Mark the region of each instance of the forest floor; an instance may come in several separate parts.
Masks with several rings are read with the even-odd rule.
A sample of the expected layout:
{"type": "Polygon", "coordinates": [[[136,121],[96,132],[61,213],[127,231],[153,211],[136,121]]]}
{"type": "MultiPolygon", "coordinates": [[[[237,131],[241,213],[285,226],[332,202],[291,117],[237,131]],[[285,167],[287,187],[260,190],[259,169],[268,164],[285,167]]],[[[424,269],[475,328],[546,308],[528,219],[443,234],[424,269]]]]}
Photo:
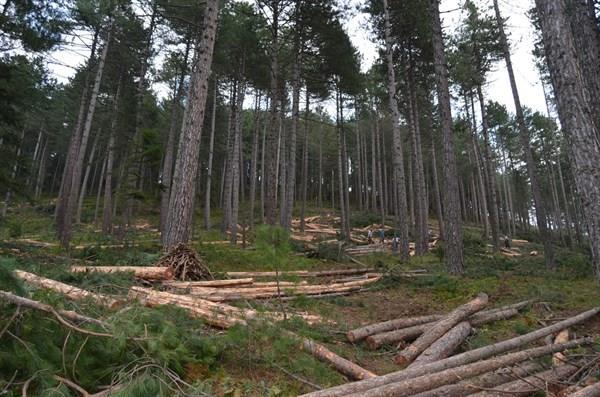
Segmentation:
{"type": "MultiPolygon", "coordinates": [[[[23,310],[16,317],[14,307],[0,302],[0,386],[8,396],[20,396],[25,381],[31,378],[30,395],[79,395],[51,376],[56,375],[70,379],[92,393],[116,378],[130,385],[117,395],[174,395],[180,387],[189,395],[242,396],[291,396],[314,390],[308,382],[325,387],[347,382],[343,376],[299,349],[294,341],[282,336],[279,326],[312,338],[342,356],[377,374],[384,374],[398,369],[392,359],[398,349],[393,346],[375,351],[367,350],[363,344],[349,344],[344,336],[347,331],[358,326],[405,316],[446,313],[480,292],[487,292],[491,308],[533,298],[537,302],[520,316],[478,328],[461,348],[467,350],[530,331],[547,323],[596,306],[600,301],[600,289],[593,279],[591,267],[584,251],[557,247],[557,270],[547,271],[542,256],[529,256],[529,251],[541,251],[541,245],[533,241],[520,247],[524,255],[517,257],[493,254],[476,227],[465,227],[466,275],[461,278],[447,276],[441,261],[441,248],[436,248],[423,257],[413,257],[409,263],[399,265],[398,258],[387,252],[361,256],[360,261],[371,266],[427,269],[428,275],[420,278],[385,277],[364,292],[325,299],[310,299],[301,296],[284,303],[286,310],[317,314],[331,321],[310,326],[301,321],[289,321],[270,326],[253,323],[223,331],[214,329],[174,307],[144,308],[133,303],[120,310],[103,309],[89,302],[75,304],[50,291],[35,290],[16,281],[11,275],[12,269],[20,269],[97,292],[126,296],[130,286],[141,284],[128,274],[71,274],[68,267],[75,264],[151,266],[161,255],[157,231],[149,225],[157,225],[157,215],[149,213],[136,221],[137,228],[112,239],[103,238],[96,225],[83,225],[77,228],[73,242],[76,247],[69,254],[57,247],[53,231],[51,207],[22,206],[13,210],[6,222],[0,225],[0,289],[29,294],[32,298],[107,321],[111,325],[112,339],[81,335],[63,326],[46,314],[23,310]],[[131,337],[147,336],[149,341],[133,341],[131,337]],[[12,332],[2,332],[5,322],[12,332]]],[[[218,231],[203,232],[198,223],[192,246],[199,252],[213,272],[275,270],[266,253],[252,247],[206,243],[224,240],[218,231]]],[[[306,257],[300,253],[304,244],[293,244],[294,251],[277,263],[278,270],[353,268],[358,265],[349,261],[306,257]]],[[[600,349],[600,317],[572,329],[578,335],[592,335],[600,349]]],[[[237,306],[276,311],[281,309],[279,301],[235,301],[237,306]]],[[[375,223],[371,217],[357,213],[353,218],[353,227],[363,227],[375,223]]]]}

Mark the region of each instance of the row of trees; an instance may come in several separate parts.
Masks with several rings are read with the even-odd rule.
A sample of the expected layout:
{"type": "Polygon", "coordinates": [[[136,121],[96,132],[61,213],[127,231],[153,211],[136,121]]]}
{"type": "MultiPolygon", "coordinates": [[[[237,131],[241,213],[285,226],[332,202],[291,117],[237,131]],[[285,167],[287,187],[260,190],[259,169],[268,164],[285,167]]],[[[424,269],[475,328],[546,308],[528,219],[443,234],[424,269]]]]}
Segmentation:
{"type": "Polygon", "coordinates": [[[598,121],[600,30],[593,0],[539,1],[530,15],[539,32],[536,55],[547,91],[549,114],[535,113],[521,105],[511,58],[510,39],[497,2],[464,2],[461,26],[448,36],[443,35],[437,0],[413,0],[402,2],[367,0],[363,10],[370,15],[373,36],[381,45],[380,59],[367,73],[361,73],[359,57],[341,23],[350,11],[332,1],[258,0],[254,3],[207,1],[201,8],[187,1],[94,1],[58,3],[52,7],[40,0],[29,11],[47,23],[20,26],[21,6],[8,2],[4,7],[2,44],[7,50],[1,66],[13,72],[7,80],[11,106],[3,109],[1,150],[13,156],[2,156],[0,176],[5,182],[5,209],[15,193],[36,198],[58,196],[55,212],[59,240],[68,247],[73,225],[85,220],[101,223],[106,235],[126,229],[143,203],[158,203],[163,244],[167,248],[191,239],[195,208],[202,208],[205,228],[211,228],[211,208],[222,208],[221,228],[235,243],[239,225],[278,224],[290,229],[293,215],[299,215],[302,229],[307,206],[339,209],[341,239],[349,238],[353,210],[377,214],[383,224],[387,216],[394,216],[402,259],[409,259],[408,241],[414,238],[417,256],[427,252],[430,214],[436,215],[445,244],[445,260],[449,273],[463,273],[462,230],[465,222],[481,225],[497,251],[502,235],[514,236],[536,228],[543,243],[547,267],[554,268],[553,244],[591,244],[593,260],[600,278],[599,143],[598,121]],[[40,59],[15,55],[15,47],[42,52],[84,33],[90,36],[89,58],[68,84],[60,85],[50,79],[40,59]],[[514,98],[514,114],[485,96],[489,71],[498,66],[506,68],[514,98]],[[92,218],[82,210],[86,196],[96,203],[92,218]],[[562,129],[549,116],[556,106],[562,129]],[[162,100],[153,89],[159,86],[169,94],[162,100]],[[38,33],[35,26],[48,26],[38,33]]]}

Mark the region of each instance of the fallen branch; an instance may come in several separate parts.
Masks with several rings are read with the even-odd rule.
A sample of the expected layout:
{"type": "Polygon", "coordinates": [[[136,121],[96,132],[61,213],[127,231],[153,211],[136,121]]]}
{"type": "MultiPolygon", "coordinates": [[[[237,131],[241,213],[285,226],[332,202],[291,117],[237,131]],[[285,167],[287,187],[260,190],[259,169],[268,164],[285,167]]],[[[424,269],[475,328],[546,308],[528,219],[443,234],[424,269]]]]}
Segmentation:
{"type": "Polygon", "coordinates": [[[455,326],[426,349],[415,359],[409,367],[413,367],[440,360],[449,356],[462,344],[472,331],[471,324],[467,321],[463,321],[455,326]]]}
{"type": "Polygon", "coordinates": [[[15,270],[14,272],[17,277],[32,285],[39,287],[53,290],[64,295],[70,299],[78,301],[81,300],[91,300],[98,304],[111,308],[115,308],[121,305],[120,301],[109,296],[95,293],[76,287],[53,280],[38,276],[34,274],[19,270],[15,270]]]}
{"type": "MultiPolygon", "coordinates": [[[[374,272],[375,268],[362,268],[360,269],[336,269],[320,271],[308,271],[304,270],[298,271],[285,271],[279,272],[279,276],[315,277],[337,276],[342,275],[354,275],[374,272]]],[[[233,278],[260,277],[277,277],[277,272],[265,271],[267,272],[227,272],[226,275],[233,278]]]]}
{"type": "Polygon", "coordinates": [[[463,379],[472,377],[498,369],[508,365],[512,365],[526,360],[540,357],[557,352],[593,343],[593,338],[583,338],[562,344],[539,347],[507,354],[489,359],[449,369],[434,373],[426,374],[418,377],[397,382],[349,395],[353,397],[378,397],[387,396],[404,397],[409,396],[459,381],[463,379]]]}
{"type": "Polygon", "coordinates": [[[474,299],[466,304],[459,307],[452,312],[446,317],[436,323],[422,334],[417,340],[407,347],[393,359],[397,364],[402,365],[412,361],[427,348],[452,328],[473,314],[484,308],[487,304],[488,300],[488,295],[481,293],[474,299]]]}
{"type": "Polygon", "coordinates": [[[449,357],[445,359],[413,368],[405,369],[362,381],[338,386],[304,395],[307,397],[325,397],[342,396],[367,390],[427,374],[431,374],[448,369],[475,362],[485,359],[494,355],[501,354],[520,347],[566,328],[585,321],[599,314],[600,312],[600,307],[597,307],[567,319],[529,333],[490,345],[449,357]]]}
{"type": "Polygon", "coordinates": [[[498,386],[490,390],[485,390],[471,395],[471,397],[505,397],[506,395],[519,396],[523,396],[532,394],[538,391],[546,391],[547,384],[559,381],[568,377],[577,371],[577,366],[566,364],[554,368],[531,376],[498,386]]]}

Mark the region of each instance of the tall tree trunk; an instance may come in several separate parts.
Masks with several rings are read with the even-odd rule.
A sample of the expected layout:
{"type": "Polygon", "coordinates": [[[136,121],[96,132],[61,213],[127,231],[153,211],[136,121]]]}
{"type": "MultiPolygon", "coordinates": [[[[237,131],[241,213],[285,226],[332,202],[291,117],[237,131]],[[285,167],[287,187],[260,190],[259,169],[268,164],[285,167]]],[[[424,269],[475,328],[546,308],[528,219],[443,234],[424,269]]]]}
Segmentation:
{"type": "Polygon", "coordinates": [[[160,219],[160,226],[161,234],[165,233],[166,219],[168,212],[169,201],[173,171],[173,165],[175,154],[175,147],[177,139],[178,127],[178,122],[181,116],[181,103],[184,92],[184,82],[187,71],[187,66],[191,43],[191,38],[187,37],[185,53],[182,66],[171,105],[170,121],[161,175],[161,196],[160,219]]]}
{"type": "Polygon", "coordinates": [[[46,137],[44,141],[43,148],[40,156],[40,160],[38,166],[38,170],[35,188],[34,196],[35,200],[39,200],[43,189],[46,171],[46,166],[48,155],[49,137],[46,137]]]}
{"type": "Polygon", "coordinates": [[[439,107],[442,130],[444,157],[444,189],[445,197],[444,202],[446,203],[444,215],[445,224],[444,229],[444,260],[448,271],[452,274],[460,274],[464,273],[463,238],[462,224],[460,216],[457,167],[454,150],[454,140],[452,128],[452,119],[448,78],[448,69],[444,46],[438,0],[430,0],[430,10],[432,21],[435,74],[437,86],[439,107]]]}
{"type": "Polygon", "coordinates": [[[163,239],[163,247],[168,249],[180,243],[187,243],[193,219],[193,212],[194,184],[196,176],[200,143],[206,102],[208,94],[208,79],[210,75],[215,38],[216,34],[219,2],[215,0],[206,0],[203,31],[198,42],[196,50],[196,61],[193,70],[188,97],[188,102],[182,129],[171,193],[169,209],[167,220],[167,231],[163,239]]]}
{"type": "Polygon", "coordinates": [[[440,190],[440,185],[438,176],[437,163],[437,157],[435,141],[435,138],[432,132],[431,138],[431,142],[432,170],[434,190],[434,194],[436,205],[436,209],[438,220],[439,233],[441,238],[444,239],[444,221],[442,205],[440,190]]]}
{"type": "Polygon", "coordinates": [[[500,247],[499,236],[499,218],[497,202],[496,175],[496,168],[492,157],[492,153],[490,141],[486,107],[481,85],[478,85],[476,89],[480,107],[482,126],[482,133],[484,140],[484,153],[487,175],[486,181],[489,216],[492,238],[492,244],[495,251],[498,251],[500,247]]]}
{"type": "Polygon", "coordinates": [[[503,46],[504,57],[508,73],[516,111],[517,122],[519,129],[519,137],[525,156],[525,160],[530,181],[536,214],[536,221],[544,247],[544,257],[547,268],[554,268],[554,256],[551,238],[548,231],[546,210],[544,201],[542,197],[539,178],[531,147],[529,132],[527,128],[514,73],[511,56],[509,43],[504,28],[504,21],[502,18],[499,7],[498,0],[494,0],[494,7],[497,20],[499,25],[501,45],[503,46]]]}
{"type": "Polygon", "coordinates": [[[105,177],[107,158],[108,152],[102,160],[101,164],[102,164],[100,172],[96,194],[96,199],[93,219],[94,225],[98,225],[98,219],[100,204],[101,199],[103,190],[102,189],[105,177]]]}
{"type": "Polygon", "coordinates": [[[322,147],[323,142],[324,132],[323,124],[322,123],[320,129],[319,150],[319,154],[318,173],[319,177],[318,190],[318,207],[321,212],[323,206],[322,193],[322,189],[324,181],[324,177],[322,169],[323,158],[322,147]]]}
{"type": "Polygon", "coordinates": [[[213,169],[214,145],[215,132],[216,126],[216,113],[218,89],[218,79],[214,77],[213,84],[214,84],[213,99],[211,118],[211,128],[209,142],[206,187],[205,192],[204,215],[204,226],[207,231],[211,228],[211,193],[213,169]]]}
{"type": "Polygon", "coordinates": [[[346,135],[344,127],[344,112],[343,114],[344,107],[343,94],[340,90],[339,96],[340,96],[339,102],[340,101],[339,111],[340,117],[340,132],[342,140],[343,177],[344,187],[343,189],[345,208],[344,229],[344,234],[348,240],[351,238],[350,229],[350,200],[349,193],[350,189],[349,184],[349,166],[348,153],[346,141],[346,135]]]}
{"type": "Polygon", "coordinates": [[[399,122],[400,118],[396,96],[396,80],[394,68],[391,31],[391,26],[388,3],[388,0],[383,0],[385,24],[385,34],[387,67],[388,89],[388,97],[392,120],[393,134],[393,156],[394,170],[397,177],[398,201],[397,228],[399,233],[400,243],[400,256],[401,260],[409,260],[409,244],[408,225],[406,221],[407,211],[408,211],[406,197],[406,183],[405,179],[402,140],[399,122]]]}
{"type": "MultiPolygon", "coordinates": [[[[372,198],[371,199],[374,212],[376,212],[377,208],[377,196],[379,190],[377,180],[377,162],[376,145],[375,141],[377,132],[376,128],[372,128],[371,133],[371,169],[372,179],[371,194],[372,198]]],[[[373,115],[376,119],[377,114],[373,115]]]]}
{"type": "Polygon", "coordinates": [[[300,230],[304,233],[305,225],[305,210],[307,198],[308,178],[308,141],[310,101],[310,95],[307,89],[306,96],[305,108],[304,131],[303,156],[302,183],[302,197],[300,219],[300,230]]]}
{"type": "Polygon", "coordinates": [[[428,230],[428,203],[425,186],[425,178],[422,154],[421,134],[419,105],[417,93],[417,88],[413,76],[412,65],[409,70],[409,75],[408,79],[409,83],[410,102],[412,113],[412,124],[413,128],[412,133],[412,145],[414,160],[414,182],[416,210],[416,236],[415,253],[419,256],[424,255],[428,250],[429,235],[428,230]]]}
{"type": "Polygon", "coordinates": [[[56,208],[56,219],[57,235],[63,247],[68,247],[71,236],[71,228],[73,201],[75,195],[72,191],[74,186],[79,186],[79,180],[77,179],[75,170],[77,166],[87,123],[86,117],[88,117],[94,113],[97,94],[111,37],[113,21],[111,20],[108,27],[108,36],[97,66],[96,76],[89,104],[87,103],[88,97],[89,84],[92,72],[92,60],[95,55],[99,31],[95,31],[89,63],[89,68],[84,85],[77,122],[70,141],[67,155],[56,208]]]}
{"type": "Polygon", "coordinates": [[[265,195],[266,179],[265,172],[266,142],[268,123],[265,122],[265,125],[263,129],[261,148],[261,154],[260,183],[260,216],[261,224],[265,224],[265,195]]]}
{"type": "Polygon", "coordinates": [[[242,142],[242,113],[246,87],[246,83],[241,80],[239,87],[236,100],[237,100],[235,111],[234,126],[234,139],[231,172],[233,177],[232,184],[233,187],[232,192],[231,215],[229,229],[231,233],[230,238],[230,242],[234,244],[237,242],[237,231],[239,208],[241,168],[240,150],[242,142]]]}
{"type": "Polygon", "coordinates": [[[565,211],[565,219],[567,231],[568,244],[571,249],[573,248],[572,223],[570,207],[567,197],[562,169],[562,165],[560,160],[560,156],[559,154],[557,167],[559,179],[561,190],[561,195],[564,203],[565,211]]]}
{"type": "Polygon", "coordinates": [[[223,212],[224,213],[221,231],[223,234],[231,227],[232,209],[233,174],[232,170],[234,160],[235,132],[235,127],[237,99],[239,83],[236,79],[231,82],[231,93],[229,99],[229,109],[227,131],[225,165],[223,169],[224,178],[222,204],[223,212]]]}
{"type": "Polygon", "coordinates": [[[250,183],[250,204],[249,208],[250,214],[249,227],[254,229],[255,221],[255,210],[256,188],[257,178],[259,141],[260,133],[260,108],[261,96],[260,92],[257,92],[254,119],[254,127],[251,160],[250,183]]]}
{"type": "Polygon", "coordinates": [[[270,225],[276,225],[277,197],[277,187],[278,183],[277,174],[278,166],[277,151],[279,127],[279,107],[280,103],[279,86],[279,62],[278,58],[279,44],[279,18],[281,12],[278,1],[272,1],[272,25],[270,26],[271,36],[271,44],[269,49],[271,58],[270,77],[270,97],[271,103],[269,128],[266,140],[266,173],[261,176],[265,178],[265,209],[266,223],[270,225]]]}
{"type": "Polygon", "coordinates": [[[341,127],[341,123],[339,114],[340,102],[340,96],[339,91],[336,91],[336,123],[338,151],[338,178],[339,190],[340,212],[340,230],[342,239],[346,240],[350,238],[350,236],[346,235],[346,218],[347,216],[344,189],[345,187],[343,174],[345,171],[343,153],[343,136],[342,138],[343,131],[341,127]]]}
{"type": "Polygon", "coordinates": [[[592,109],[582,76],[582,72],[577,62],[577,53],[574,45],[575,40],[570,30],[564,0],[535,0],[540,18],[546,55],[556,97],[559,115],[561,123],[566,132],[570,149],[577,189],[581,196],[585,218],[588,226],[588,231],[596,276],[600,281],[600,146],[598,138],[598,132],[594,125],[592,114],[592,109]]]}
{"type": "MultiPolygon", "coordinates": [[[[11,180],[14,182],[16,178],[20,160],[19,159],[21,155],[24,139],[26,127],[23,127],[21,134],[19,139],[15,157],[11,173],[11,180]]],[[[5,197],[0,215],[0,219],[6,218],[9,203],[10,203],[12,192],[9,188],[6,192],[5,197]]]]}
{"type": "Polygon", "coordinates": [[[98,131],[94,139],[86,166],[83,180],[81,186],[81,191],[79,195],[77,207],[76,212],[75,223],[80,225],[84,198],[85,198],[87,189],[88,181],[94,159],[96,155],[97,147],[99,138],[101,134],[101,131],[98,131]]]}
{"type": "Polygon", "coordinates": [[[102,224],[102,232],[107,235],[112,234],[113,226],[112,220],[114,209],[113,210],[112,189],[113,182],[112,181],[115,153],[115,139],[118,119],[118,115],[122,84],[122,78],[120,78],[116,91],[113,98],[113,107],[111,124],[107,149],[106,171],[106,175],[104,183],[103,219],[102,224]]]}
{"type": "Polygon", "coordinates": [[[384,180],[383,169],[384,169],[383,162],[384,151],[381,148],[380,138],[382,134],[380,130],[379,121],[379,117],[376,113],[375,118],[375,128],[376,148],[377,168],[377,178],[378,191],[380,206],[381,223],[382,227],[385,225],[386,215],[386,197],[383,180],[384,180]]]}

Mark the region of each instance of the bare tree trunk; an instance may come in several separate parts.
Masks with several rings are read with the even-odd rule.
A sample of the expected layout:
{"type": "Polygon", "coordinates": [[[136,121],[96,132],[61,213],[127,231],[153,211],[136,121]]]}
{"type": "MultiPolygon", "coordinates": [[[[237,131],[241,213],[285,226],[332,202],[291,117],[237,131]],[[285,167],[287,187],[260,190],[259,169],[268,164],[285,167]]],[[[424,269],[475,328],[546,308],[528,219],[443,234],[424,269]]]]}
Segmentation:
{"type": "MultiPolygon", "coordinates": [[[[71,227],[73,206],[76,199],[77,193],[73,191],[79,188],[79,177],[80,173],[76,172],[81,156],[81,164],[83,160],[81,152],[85,150],[83,143],[85,135],[89,135],[89,130],[91,127],[91,120],[88,122],[87,118],[93,118],[96,102],[104,67],[105,62],[112,35],[113,20],[111,20],[108,27],[108,35],[97,66],[96,74],[87,112],[85,110],[85,106],[87,99],[87,92],[89,85],[88,77],[92,74],[90,69],[85,85],[84,91],[82,95],[81,106],[76,127],[72,135],[67,156],[56,209],[56,217],[57,235],[64,248],[68,247],[71,236],[71,227]]],[[[91,66],[91,60],[94,56],[98,33],[96,32],[92,46],[92,53],[90,56],[90,68],[91,66]]]]}
{"type": "Polygon", "coordinates": [[[214,77],[213,85],[214,83],[213,102],[211,120],[211,128],[209,142],[209,146],[207,170],[207,174],[205,194],[204,213],[204,226],[207,231],[211,228],[211,193],[213,169],[214,143],[216,124],[216,113],[218,89],[218,79],[214,77]]]}
{"type": "Polygon", "coordinates": [[[568,244],[570,248],[573,248],[572,223],[572,218],[571,218],[569,202],[567,198],[562,169],[562,165],[560,161],[560,156],[559,156],[557,165],[560,185],[561,189],[561,193],[565,208],[565,217],[567,232],[568,244]]]}
{"type": "Polygon", "coordinates": [[[184,83],[191,44],[191,40],[189,37],[186,43],[186,47],[183,64],[177,84],[177,87],[171,105],[171,109],[170,122],[161,175],[161,196],[160,219],[160,224],[161,234],[165,232],[172,178],[173,174],[173,165],[175,154],[175,147],[177,139],[178,129],[178,124],[181,114],[181,102],[184,92],[184,83]]]}
{"type": "Polygon", "coordinates": [[[350,204],[349,189],[350,191],[349,182],[349,164],[347,147],[346,142],[346,135],[344,127],[344,119],[343,108],[344,110],[343,94],[344,93],[340,92],[340,104],[339,108],[340,118],[340,132],[342,140],[342,150],[344,170],[343,169],[344,187],[343,192],[344,196],[345,210],[346,215],[343,226],[345,230],[345,235],[348,240],[351,236],[350,231],[350,204]]]}
{"type": "Polygon", "coordinates": [[[438,225],[440,233],[440,237],[444,240],[444,222],[442,205],[440,191],[440,186],[438,177],[437,162],[437,158],[434,133],[431,136],[431,144],[432,166],[432,170],[434,190],[434,195],[436,203],[436,208],[438,220],[438,225]]]}
{"type": "MultiPolygon", "coordinates": [[[[19,164],[19,158],[21,155],[22,149],[25,133],[26,127],[23,127],[19,140],[11,173],[11,180],[14,181],[17,175],[18,168],[19,164]]],[[[8,206],[12,196],[12,192],[9,188],[6,192],[5,197],[0,215],[0,218],[5,218],[7,214],[8,206]]]]}
{"type": "Polygon", "coordinates": [[[347,217],[344,190],[345,187],[343,174],[345,170],[343,156],[343,140],[342,136],[343,132],[340,124],[341,124],[339,113],[340,102],[339,97],[340,96],[339,91],[336,91],[336,116],[336,121],[338,152],[338,178],[339,190],[340,212],[340,230],[342,239],[347,240],[351,237],[346,235],[346,215],[347,217]]]}
{"type": "Polygon", "coordinates": [[[556,97],[561,124],[566,132],[571,153],[576,184],[582,200],[585,218],[587,223],[593,262],[596,276],[600,281],[600,145],[598,140],[599,132],[595,127],[592,116],[592,111],[580,68],[577,63],[577,53],[574,46],[575,40],[570,30],[564,0],[553,1],[543,0],[535,0],[540,18],[546,55],[556,97]]]}
{"type": "Polygon", "coordinates": [[[519,133],[520,141],[524,151],[527,169],[530,180],[536,213],[536,221],[544,246],[544,257],[547,268],[554,268],[554,256],[551,238],[547,229],[547,219],[545,204],[543,200],[540,188],[539,178],[531,147],[529,132],[526,125],[522,107],[514,73],[508,40],[504,28],[504,22],[499,10],[498,0],[494,0],[494,7],[497,20],[499,24],[500,37],[512,91],[516,112],[517,123],[519,128],[519,133]]]}
{"type": "Polygon", "coordinates": [[[260,108],[261,96],[260,92],[257,92],[256,97],[256,102],[254,118],[254,128],[251,161],[250,184],[250,216],[249,227],[254,229],[255,221],[255,204],[256,194],[257,172],[257,166],[259,145],[260,127],[260,108]]]}
{"type": "Polygon", "coordinates": [[[306,95],[305,109],[304,132],[303,157],[302,182],[302,197],[300,219],[300,228],[301,232],[304,232],[305,226],[305,210],[307,198],[308,178],[308,135],[309,127],[308,129],[309,122],[310,100],[310,95],[307,88],[306,95]]]}
{"type": "Polygon", "coordinates": [[[492,244],[495,251],[498,251],[500,247],[499,238],[499,219],[497,203],[496,178],[496,168],[492,156],[489,136],[489,132],[485,102],[483,95],[482,87],[478,84],[477,89],[477,93],[480,106],[482,125],[482,132],[484,140],[484,153],[487,175],[486,181],[487,187],[487,204],[489,212],[489,217],[492,235],[492,244]]]}
{"type": "Polygon", "coordinates": [[[266,173],[261,176],[266,179],[265,184],[265,201],[264,205],[267,225],[276,225],[277,197],[277,187],[278,183],[277,174],[278,167],[277,150],[279,125],[279,103],[280,99],[279,90],[279,63],[278,59],[279,43],[279,18],[281,12],[278,1],[272,2],[272,23],[270,27],[271,35],[271,45],[269,49],[271,60],[271,68],[270,96],[271,103],[269,129],[266,139],[266,173]]]}
{"type": "Polygon", "coordinates": [[[322,210],[323,206],[322,193],[322,189],[324,181],[324,176],[322,170],[323,157],[322,148],[322,143],[324,135],[324,131],[323,124],[321,124],[320,132],[319,147],[319,156],[318,173],[319,177],[318,192],[318,206],[320,211],[322,210]]]}
{"type": "MultiPolygon", "coordinates": [[[[377,128],[373,128],[371,132],[371,162],[372,184],[371,190],[372,199],[371,199],[373,207],[375,213],[377,209],[377,197],[379,189],[377,181],[377,153],[375,140],[377,132],[377,128]]],[[[377,114],[375,114],[373,118],[377,118],[377,114]]],[[[375,121],[377,127],[377,121],[375,121]]]]}
{"type": "Polygon", "coordinates": [[[400,116],[396,96],[396,91],[397,87],[394,66],[392,47],[391,26],[388,3],[388,0],[383,0],[385,23],[385,34],[387,67],[388,89],[388,97],[392,120],[393,134],[393,158],[394,170],[397,177],[398,201],[397,228],[399,233],[400,243],[400,258],[405,261],[409,259],[409,244],[408,225],[406,221],[407,210],[408,212],[406,197],[406,185],[401,134],[400,129],[400,116]]]}
{"type": "Polygon", "coordinates": [[[35,191],[34,196],[36,200],[40,199],[43,188],[45,178],[46,170],[46,166],[48,155],[49,137],[46,137],[40,157],[40,160],[38,166],[38,170],[36,182],[35,187],[35,191]]]}
{"type": "Polygon", "coordinates": [[[118,117],[119,104],[120,100],[120,95],[122,87],[122,78],[120,78],[117,88],[113,98],[113,105],[112,120],[107,149],[106,171],[106,175],[104,183],[104,191],[103,214],[102,230],[105,235],[112,234],[113,227],[112,220],[113,213],[112,186],[113,167],[115,154],[115,139],[118,117]]]}
{"type": "Polygon", "coordinates": [[[167,232],[163,239],[163,247],[168,249],[180,243],[187,243],[193,219],[193,208],[194,184],[196,177],[200,142],[206,101],[208,94],[208,81],[211,65],[217,26],[218,10],[218,0],[207,0],[203,24],[203,32],[199,40],[196,51],[196,63],[190,84],[187,109],[185,114],[173,181],[167,223],[167,232]]]}
{"type": "Polygon", "coordinates": [[[102,160],[102,164],[101,168],[97,187],[96,198],[93,221],[96,226],[98,223],[98,218],[101,198],[103,193],[102,187],[104,182],[107,162],[108,152],[102,160]]]}
{"type": "Polygon", "coordinates": [[[437,85],[439,107],[442,129],[444,157],[444,189],[445,197],[444,202],[446,203],[444,215],[445,224],[444,229],[444,260],[449,273],[454,274],[460,274],[464,273],[463,238],[462,223],[460,217],[458,186],[458,178],[456,162],[454,151],[454,142],[448,78],[448,69],[444,46],[439,10],[439,0],[430,0],[432,22],[435,72],[437,85]]]}
{"type": "Polygon", "coordinates": [[[261,180],[260,187],[260,214],[261,224],[265,224],[265,187],[266,183],[265,182],[266,178],[265,173],[265,158],[266,142],[268,123],[265,122],[265,126],[264,127],[262,136],[261,153],[261,161],[260,176],[261,180]]]}
{"type": "Polygon", "coordinates": [[[415,253],[419,256],[423,255],[427,252],[429,247],[428,243],[429,239],[428,228],[428,203],[425,186],[425,178],[422,154],[420,115],[417,91],[413,76],[412,65],[409,69],[409,92],[411,97],[410,101],[412,113],[412,124],[413,128],[412,135],[412,146],[414,157],[414,181],[416,208],[416,236],[415,253]]]}
{"type": "Polygon", "coordinates": [[[386,196],[383,182],[384,178],[383,172],[384,168],[383,161],[384,153],[380,142],[380,138],[382,134],[380,130],[379,123],[379,118],[376,113],[375,120],[376,151],[377,164],[378,191],[380,204],[381,220],[381,226],[385,225],[386,214],[387,210],[386,205],[386,196]]]}
{"type": "Polygon", "coordinates": [[[81,218],[83,203],[86,194],[88,182],[89,177],[94,159],[96,155],[98,142],[101,131],[98,131],[93,142],[86,167],[83,180],[81,186],[81,192],[79,195],[77,207],[76,211],[75,224],[81,224],[81,218]]]}
{"type": "Polygon", "coordinates": [[[246,87],[246,82],[240,81],[237,94],[234,121],[232,164],[231,162],[232,186],[231,219],[229,224],[230,236],[230,242],[234,244],[237,242],[237,229],[239,209],[240,183],[240,170],[241,166],[240,157],[240,152],[242,137],[242,113],[246,87]]]}

